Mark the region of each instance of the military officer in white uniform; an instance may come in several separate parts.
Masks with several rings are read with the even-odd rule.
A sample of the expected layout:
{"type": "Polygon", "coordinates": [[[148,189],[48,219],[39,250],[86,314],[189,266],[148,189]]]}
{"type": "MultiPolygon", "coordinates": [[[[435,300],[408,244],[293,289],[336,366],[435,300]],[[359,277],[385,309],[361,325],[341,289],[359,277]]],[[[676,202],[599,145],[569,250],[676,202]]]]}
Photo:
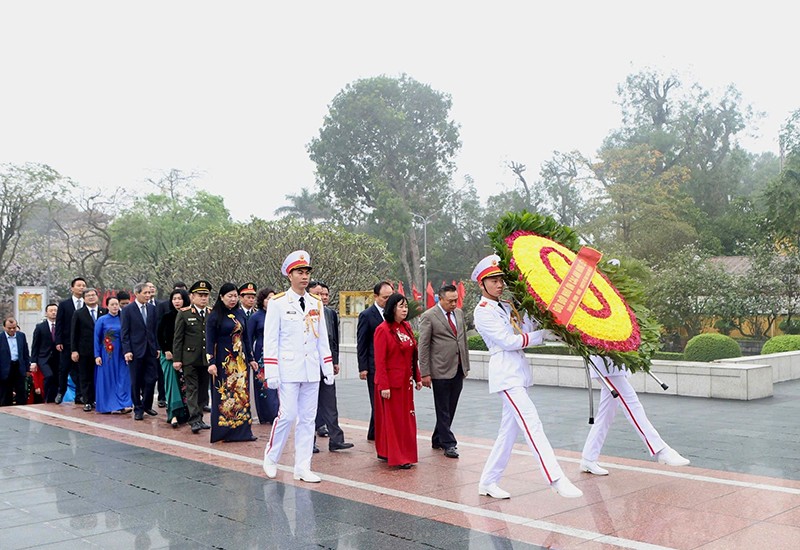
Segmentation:
{"type": "Polygon", "coordinates": [[[273,297],[269,304],[265,321],[263,350],[266,381],[269,388],[278,389],[280,405],[278,414],[273,423],[270,439],[264,451],[263,469],[270,479],[277,476],[277,465],[290,431],[294,427],[295,460],[294,479],[312,483],[320,482],[321,478],[311,471],[311,465],[320,379],[322,373],[325,384],[331,385],[335,381],[322,301],[306,291],[311,272],[310,256],[307,251],[297,250],[288,255],[282,265],[282,274],[289,279],[290,289],[273,297]]]}
{"type": "MultiPolygon", "coordinates": [[[[603,445],[615,418],[619,406],[622,410],[637,434],[643,441],[651,456],[655,456],[658,462],[671,466],[685,466],[691,462],[666,444],[649,420],[635,391],[628,380],[630,373],[625,367],[617,368],[608,360],[608,364],[601,356],[593,356],[589,358],[613,389],[618,392],[619,397],[615,399],[605,385],[601,383],[601,397],[597,413],[584,445],[580,466],[581,471],[597,475],[608,475],[608,471],[597,463],[603,445]]],[[[590,369],[591,378],[598,378],[600,374],[594,369],[590,369]]]]}
{"type": "Polygon", "coordinates": [[[537,459],[543,476],[552,489],[562,496],[569,498],[582,497],[582,491],[572,484],[562,471],[544,431],[536,409],[527,392],[527,388],[533,384],[531,368],[522,350],[529,346],[541,344],[546,339],[554,336],[549,330],[535,330],[536,326],[527,316],[521,319],[512,313],[512,304],[499,300],[504,288],[503,273],[499,266],[500,257],[491,254],[478,263],[472,274],[472,280],[477,282],[481,288],[482,297],[474,311],[474,322],[490,353],[488,372],[490,393],[499,394],[503,404],[501,423],[498,434],[482,473],[479,484],[479,494],[499,498],[510,498],[510,494],[498,486],[509,459],[517,436],[520,431],[537,459]]]}

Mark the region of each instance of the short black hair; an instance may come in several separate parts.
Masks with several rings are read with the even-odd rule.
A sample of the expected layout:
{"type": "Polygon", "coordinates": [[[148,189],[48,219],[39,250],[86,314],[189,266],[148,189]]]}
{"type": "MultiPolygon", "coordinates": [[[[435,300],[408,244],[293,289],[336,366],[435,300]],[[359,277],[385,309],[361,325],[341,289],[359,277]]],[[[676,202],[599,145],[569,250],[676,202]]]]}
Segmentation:
{"type": "Polygon", "coordinates": [[[45,308],[45,310],[46,312],[48,308],[52,306],[58,308],[58,304],[56,303],[51,303],[53,302],[49,303],[48,303],[45,308]]]}
{"type": "Polygon", "coordinates": [[[186,289],[188,288],[186,284],[182,281],[177,281],[173,283],[173,289],[186,289]]]}
{"type": "Polygon", "coordinates": [[[326,290],[330,290],[327,284],[322,281],[321,281],[313,280],[315,281],[310,281],[307,287],[308,288],[314,288],[318,286],[325,288],[326,290]]]}
{"type": "Polygon", "coordinates": [[[82,281],[86,284],[86,280],[82,277],[75,277],[70,283],[70,287],[73,287],[77,281],[82,281]]]}
{"type": "Polygon", "coordinates": [[[388,299],[384,308],[384,319],[389,323],[395,322],[395,312],[397,305],[403,302],[408,302],[407,298],[403,294],[397,293],[393,293],[388,299]]]}
{"type": "Polygon", "coordinates": [[[116,293],[116,295],[117,299],[121,301],[124,300],[131,300],[130,294],[126,291],[125,290],[121,290],[116,293]]]}
{"type": "Polygon", "coordinates": [[[438,297],[443,298],[446,293],[449,292],[457,292],[457,287],[454,285],[450,284],[446,284],[442,286],[441,286],[438,291],[438,297]]]}
{"type": "Polygon", "coordinates": [[[391,288],[394,289],[394,288],[391,282],[384,280],[378,283],[374,286],[373,291],[374,295],[378,296],[383,286],[387,285],[391,288]]]}

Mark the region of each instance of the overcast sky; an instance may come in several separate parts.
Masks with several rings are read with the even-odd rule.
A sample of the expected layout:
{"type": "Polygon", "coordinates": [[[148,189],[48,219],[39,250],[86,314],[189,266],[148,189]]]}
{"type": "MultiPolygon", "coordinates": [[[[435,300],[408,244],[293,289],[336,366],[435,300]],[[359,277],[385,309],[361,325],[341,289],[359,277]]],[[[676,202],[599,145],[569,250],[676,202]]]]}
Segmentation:
{"type": "Polygon", "coordinates": [[[527,164],[530,175],[556,150],[593,154],[609,131],[621,125],[615,88],[627,75],[647,67],[678,73],[685,82],[695,81],[713,91],[734,83],[748,103],[767,115],[756,135],[743,143],[751,151],[777,150],[777,132],[781,124],[800,104],[795,66],[798,5],[770,0],[747,4],[746,10],[730,2],[552,2],[544,8],[539,2],[380,1],[230,2],[178,1],[128,2],[4,0],[0,5],[0,55],[3,79],[0,88],[0,162],[43,162],[88,188],[149,188],[142,182],[172,168],[201,174],[196,186],[222,196],[235,219],[270,218],[276,207],[286,204],[285,195],[314,186],[314,170],[305,146],[318,132],[331,100],[346,84],[360,78],[405,73],[453,97],[452,118],[461,125],[462,148],[457,158],[456,185],[470,173],[483,200],[514,179],[504,166],[509,159],[527,164]]]}

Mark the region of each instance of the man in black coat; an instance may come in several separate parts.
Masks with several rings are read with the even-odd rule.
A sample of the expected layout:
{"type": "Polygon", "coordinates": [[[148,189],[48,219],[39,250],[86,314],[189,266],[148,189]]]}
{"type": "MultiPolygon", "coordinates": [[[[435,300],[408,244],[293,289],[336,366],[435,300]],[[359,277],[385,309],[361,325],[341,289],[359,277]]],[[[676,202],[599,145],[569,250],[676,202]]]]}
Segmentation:
{"type": "Polygon", "coordinates": [[[35,327],[32,339],[31,352],[31,371],[40,370],[44,378],[44,393],[43,398],[45,403],[54,401],[58,393],[59,386],[60,354],[55,347],[55,328],[58,305],[51,303],[46,306],[46,318],[35,327]]]}
{"type": "Polygon", "coordinates": [[[383,309],[388,299],[395,292],[392,284],[387,281],[382,281],[374,286],[374,304],[359,314],[357,325],[357,354],[360,379],[367,381],[371,411],[367,437],[369,441],[374,441],[374,379],[375,371],[373,338],[375,330],[384,320],[383,315],[383,309]]]}
{"type": "Polygon", "coordinates": [[[120,316],[121,324],[121,344],[124,358],[130,369],[135,420],[143,420],[143,413],[153,416],[158,414],[152,407],[159,368],[156,319],[156,307],[149,303],[151,290],[147,283],[139,283],[134,288],[135,300],[121,310],[120,316]]]}
{"type": "Polygon", "coordinates": [[[93,409],[95,401],[94,373],[95,369],[94,342],[94,330],[95,322],[99,316],[105,314],[106,310],[98,306],[99,298],[97,290],[93,288],[86,288],[83,293],[84,306],[76,311],[71,320],[70,341],[71,357],[72,361],[78,364],[80,384],[80,395],[84,405],[83,410],[88,412],[93,409]]]}
{"type": "MultiPolygon", "coordinates": [[[[336,391],[335,384],[320,384],[319,391],[316,424],[318,435],[321,426],[325,426],[329,439],[329,451],[337,451],[352,448],[354,443],[345,442],[343,432],[338,423],[338,408],[336,398],[336,391]]],[[[324,282],[316,281],[311,281],[306,290],[313,295],[318,297],[322,302],[332,359],[334,376],[340,372],[339,356],[339,318],[337,313],[327,306],[330,299],[330,292],[328,287],[324,282]]]]}
{"type": "Polygon", "coordinates": [[[60,404],[67,390],[68,378],[70,375],[76,388],[76,404],[80,403],[78,395],[80,387],[78,365],[72,361],[70,342],[71,321],[75,311],[83,307],[83,292],[87,286],[85,279],[76,276],[70,283],[71,296],[59,303],[57,311],[55,331],[55,338],[56,350],[60,353],[59,388],[54,403],[60,404]]]}
{"type": "Polygon", "coordinates": [[[23,405],[27,403],[27,395],[25,391],[25,382],[30,365],[29,351],[25,334],[19,331],[16,321],[13,317],[9,317],[4,320],[4,331],[0,336],[0,406],[23,405]],[[16,400],[13,398],[16,393],[16,400]]]}

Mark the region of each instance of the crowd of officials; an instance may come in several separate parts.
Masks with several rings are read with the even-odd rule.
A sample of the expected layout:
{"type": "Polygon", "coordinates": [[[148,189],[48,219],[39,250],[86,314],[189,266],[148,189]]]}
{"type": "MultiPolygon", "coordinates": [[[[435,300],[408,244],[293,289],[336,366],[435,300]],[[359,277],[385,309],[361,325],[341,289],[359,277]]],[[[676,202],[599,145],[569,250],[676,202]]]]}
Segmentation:
{"type": "MultiPolygon", "coordinates": [[[[290,433],[294,435],[294,479],[314,483],[322,481],[311,469],[312,454],[319,452],[317,437],[327,437],[330,452],[352,448],[339,427],[334,377],[339,373],[339,315],[328,306],[331,291],[322,281],[313,281],[310,253],[298,249],[287,256],[280,269],[289,286],[284,293],[250,283],[239,286],[229,282],[221,285],[212,308],[208,308],[213,285],[201,279],[190,286],[177,281],[167,300],[155,302],[156,287],[147,281],[136,285],[132,296],[121,290],[101,305],[98,292],[79,276],[70,282],[70,298],[46,307],[46,317],[34,330],[31,348],[11,317],[4,320],[5,338],[0,338],[0,405],[64,401],[72,380],[75,404],[92,413],[132,414],[135,421],[158,415],[154,402],[174,429],[187,424],[194,434],[210,429],[210,441],[253,441],[253,413],[259,423],[273,425],[264,451],[263,468],[268,478],[277,477],[277,467],[290,433]]],[[[373,304],[359,314],[357,326],[357,358],[360,378],[366,382],[371,410],[366,440],[373,441],[377,459],[394,468],[410,469],[418,460],[414,390],[432,388],[436,418],[430,444],[448,458],[460,458],[452,426],[464,381],[470,369],[465,322],[455,285],[440,287],[436,305],[421,314],[416,335],[408,321],[409,301],[386,280],[373,287],[373,304]]],[[[573,499],[583,494],[562,472],[527,389],[532,383],[531,369],[522,350],[556,336],[538,328],[535,319],[519,314],[511,303],[501,299],[505,282],[496,254],[480,261],[471,275],[482,293],[473,320],[489,351],[489,391],[501,397],[503,419],[480,480],[479,494],[497,498],[511,497],[499,484],[518,435],[522,435],[539,464],[544,480],[560,495],[573,499]]],[[[596,462],[618,405],[652,454],[661,463],[678,466],[690,463],[663,441],[646,416],[624,368],[599,372],[621,389],[617,403],[603,393],[597,420],[585,443],[580,470],[597,476],[609,473],[596,462]]]]}

